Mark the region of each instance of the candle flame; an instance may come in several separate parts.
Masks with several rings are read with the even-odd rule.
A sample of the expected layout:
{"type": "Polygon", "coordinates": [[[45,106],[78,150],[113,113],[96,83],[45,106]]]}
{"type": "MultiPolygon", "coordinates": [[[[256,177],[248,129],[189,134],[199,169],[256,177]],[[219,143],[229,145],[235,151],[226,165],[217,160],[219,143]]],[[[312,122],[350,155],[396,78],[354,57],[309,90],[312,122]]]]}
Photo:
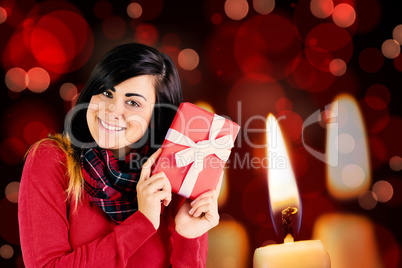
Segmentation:
{"type": "Polygon", "coordinates": [[[300,198],[295,178],[287,152],[284,139],[279,126],[278,122],[272,114],[269,114],[267,118],[267,151],[268,159],[271,160],[268,166],[268,185],[271,215],[272,220],[275,230],[278,235],[282,234],[281,215],[282,211],[288,207],[296,208],[299,212],[294,215],[293,223],[296,227],[297,232],[300,228],[301,218],[301,205],[300,198]]]}
{"type": "Polygon", "coordinates": [[[327,165],[327,185],[330,193],[333,197],[344,200],[358,197],[363,191],[368,189],[371,181],[368,153],[367,139],[363,120],[358,105],[353,97],[349,95],[343,94],[336,98],[330,107],[330,112],[336,115],[336,124],[327,125],[327,136],[326,141],[327,163],[337,161],[337,165],[333,166],[327,165]]]}

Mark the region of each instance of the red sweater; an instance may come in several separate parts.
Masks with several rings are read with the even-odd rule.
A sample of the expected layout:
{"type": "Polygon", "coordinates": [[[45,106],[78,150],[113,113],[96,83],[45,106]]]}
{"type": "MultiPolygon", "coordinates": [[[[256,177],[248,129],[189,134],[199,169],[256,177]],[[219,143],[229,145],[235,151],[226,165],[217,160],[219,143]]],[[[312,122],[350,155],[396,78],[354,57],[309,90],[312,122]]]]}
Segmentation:
{"type": "Polygon", "coordinates": [[[66,174],[66,155],[52,142],[44,142],[39,146],[34,154],[30,152],[25,163],[21,181],[19,197],[19,221],[21,245],[24,262],[27,267],[170,267],[205,267],[207,252],[207,234],[193,239],[188,239],[178,234],[174,229],[174,217],[181,201],[178,195],[162,213],[160,227],[156,231],[151,222],[138,210],[121,224],[117,225],[98,207],[94,205],[86,198],[78,205],[78,209],[74,212],[74,203],[68,204],[66,193],[69,178],[66,174]]]}

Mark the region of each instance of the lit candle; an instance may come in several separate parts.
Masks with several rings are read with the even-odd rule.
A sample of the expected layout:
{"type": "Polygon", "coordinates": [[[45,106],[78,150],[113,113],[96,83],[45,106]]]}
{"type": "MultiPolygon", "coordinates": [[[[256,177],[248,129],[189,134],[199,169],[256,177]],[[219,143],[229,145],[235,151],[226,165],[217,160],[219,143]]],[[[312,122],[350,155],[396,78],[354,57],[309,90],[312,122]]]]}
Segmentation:
{"type": "Polygon", "coordinates": [[[301,220],[301,204],[295,178],[292,170],[282,134],[278,123],[274,116],[270,114],[267,119],[267,153],[270,158],[276,158],[275,163],[283,163],[279,166],[268,166],[268,179],[271,213],[273,224],[277,233],[283,233],[284,243],[280,244],[270,245],[256,249],[254,255],[254,268],[264,267],[265,268],[273,267],[278,268],[291,268],[295,267],[302,268],[330,267],[330,259],[321,241],[317,240],[299,241],[294,243],[293,234],[293,224],[299,229],[301,220]],[[292,224],[292,218],[297,222],[292,224]],[[280,212],[281,217],[277,218],[280,212]]]}
{"type": "MultiPolygon", "coordinates": [[[[369,149],[367,145],[367,137],[363,118],[357,102],[352,96],[343,94],[336,97],[329,110],[329,114],[336,117],[336,121],[327,124],[326,150],[327,174],[327,185],[329,193],[335,198],[341,200],[352,200],[358,198],[360,205],[366,206],[363,193],[372,193],[368,189],[371,184],[371,172],[369,162],[369,149]]],[[[358,267],[373,268],[384,267],[381,261],[374,225],[369,218],[360,215],[349,213],[333,213],[322,215],[316,220],[313,231],[313,238],[320,239],[331,256],[332,268],[351,268],[358,267]]],[[[373,197],[374,207],[377,202],[373,197]]]]}

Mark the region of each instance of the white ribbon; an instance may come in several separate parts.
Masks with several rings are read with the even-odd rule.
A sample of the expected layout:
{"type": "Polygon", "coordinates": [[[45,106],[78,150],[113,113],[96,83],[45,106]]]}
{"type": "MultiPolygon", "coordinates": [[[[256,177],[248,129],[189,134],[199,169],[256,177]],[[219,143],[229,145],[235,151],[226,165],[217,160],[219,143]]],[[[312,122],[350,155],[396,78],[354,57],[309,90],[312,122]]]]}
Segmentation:
{"type": "Polygon", "coordinates": [[[188,198],[191,194],[195,185],[198,175],[204,169],[204,158],[209,155],[214,154],[223,161],[227,161],[231,153],[230,149],[234,146],[232,135],[226,135],[216,139],[217,136],[221,130],[225,122],[225,118],[215,114],[211,126],[208,140],[203,140],[196,143],[185,135],[175,130],[170,128],[167,133],[165,139],[176,144],[187,146],[190,147],[175,153],[175,158],[177,167],[183,167],[193,163],[185,177],[183,182],[179,190],[178,194],[188,198]]]}

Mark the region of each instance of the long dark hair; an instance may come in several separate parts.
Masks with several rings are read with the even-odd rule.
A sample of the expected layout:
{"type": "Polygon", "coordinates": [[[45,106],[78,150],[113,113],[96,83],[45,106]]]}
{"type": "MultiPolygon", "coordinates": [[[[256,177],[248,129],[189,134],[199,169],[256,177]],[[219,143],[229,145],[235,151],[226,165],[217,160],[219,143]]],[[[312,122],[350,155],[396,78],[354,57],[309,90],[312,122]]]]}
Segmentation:
{"type": "Polygon", "coordinates": [[[129,43],[117,47],[108,52],[96,66],[78,98],[70,117],[66,120],[65,131],[71,140],[76,152],[79,153],[80,149],[87,147],[93,147],[95,144],[88,128],[86,117],[87,108],[92,96],[111,88],[130,78],[142,75],[151,75],[155,77],[155,91],[156,101],[152,119],[152,131],[149,129],[141,140],[150,139],[150,143],[155,149],[160,146],[173,119],[176,109],[182,101],[182,94],[181,85],[177,70],[171,58],[165,54],[160,52],[156,49],[142,44],[134,43],[129,43]]]}

